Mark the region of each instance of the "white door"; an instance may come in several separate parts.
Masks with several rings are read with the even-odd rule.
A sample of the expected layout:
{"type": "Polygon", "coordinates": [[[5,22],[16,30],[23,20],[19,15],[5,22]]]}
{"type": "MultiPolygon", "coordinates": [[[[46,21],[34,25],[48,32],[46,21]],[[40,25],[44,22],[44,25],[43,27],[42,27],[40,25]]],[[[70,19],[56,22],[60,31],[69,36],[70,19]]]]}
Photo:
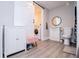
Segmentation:
{"type": "Polygon", "coordinates": [[[0,27],[0,59],[2,56],[2,27],[0,27]]]}

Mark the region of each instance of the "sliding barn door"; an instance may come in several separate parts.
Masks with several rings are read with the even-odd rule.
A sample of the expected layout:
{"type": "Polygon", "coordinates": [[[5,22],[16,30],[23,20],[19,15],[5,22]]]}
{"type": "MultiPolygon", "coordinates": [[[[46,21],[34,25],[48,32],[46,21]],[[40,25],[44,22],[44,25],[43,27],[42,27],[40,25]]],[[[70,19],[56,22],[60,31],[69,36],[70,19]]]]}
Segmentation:
{"type": "Polygon", "coordinates": [[[38,29],[38,36],[40,40],[41,38],[41,30],[42,18],[42,8],[35,3],[34,4],[34,29],[38,29]]]}

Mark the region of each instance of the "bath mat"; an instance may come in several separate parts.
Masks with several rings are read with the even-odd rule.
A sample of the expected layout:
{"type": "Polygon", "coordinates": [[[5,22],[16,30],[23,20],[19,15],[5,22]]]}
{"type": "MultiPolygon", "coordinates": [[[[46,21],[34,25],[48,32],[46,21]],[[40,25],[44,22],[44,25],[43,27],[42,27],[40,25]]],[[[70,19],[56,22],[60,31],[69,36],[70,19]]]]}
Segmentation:
{"type": "Polygon", "coordinates": [[[76,48],[74,47],[68,46],[64,46],[63,52],[68,53],[75,55],[76,53],[76,48]]]}

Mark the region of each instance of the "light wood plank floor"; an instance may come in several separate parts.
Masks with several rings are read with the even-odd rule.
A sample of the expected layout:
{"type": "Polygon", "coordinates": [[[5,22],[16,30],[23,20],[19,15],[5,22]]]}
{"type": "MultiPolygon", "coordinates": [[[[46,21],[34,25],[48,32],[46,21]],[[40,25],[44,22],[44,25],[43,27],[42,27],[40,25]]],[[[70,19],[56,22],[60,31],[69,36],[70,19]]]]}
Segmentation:
{"type": "Polygon", "coordinates": [[[38,46],[29,50],[30,51],[25,51],[17,54],[9,57],[10,58],[75,58],[77,56],[67,53],[63,52],[64,45],[61,43],[50,40],[45,40],[47,41],[42,41],[38,42],[38,46]]]}

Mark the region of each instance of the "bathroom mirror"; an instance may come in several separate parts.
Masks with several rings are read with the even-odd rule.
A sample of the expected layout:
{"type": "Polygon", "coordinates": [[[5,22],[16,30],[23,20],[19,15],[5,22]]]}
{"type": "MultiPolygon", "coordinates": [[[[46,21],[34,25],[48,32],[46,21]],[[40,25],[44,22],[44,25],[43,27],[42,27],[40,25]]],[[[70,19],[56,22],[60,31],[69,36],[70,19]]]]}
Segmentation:
{"type": "Polygon", "coordinates": [[[62,23],[62,19],[58,16],[54,16],[51,21],[54,26],[57,26],[61,24],[62,23]]]}

